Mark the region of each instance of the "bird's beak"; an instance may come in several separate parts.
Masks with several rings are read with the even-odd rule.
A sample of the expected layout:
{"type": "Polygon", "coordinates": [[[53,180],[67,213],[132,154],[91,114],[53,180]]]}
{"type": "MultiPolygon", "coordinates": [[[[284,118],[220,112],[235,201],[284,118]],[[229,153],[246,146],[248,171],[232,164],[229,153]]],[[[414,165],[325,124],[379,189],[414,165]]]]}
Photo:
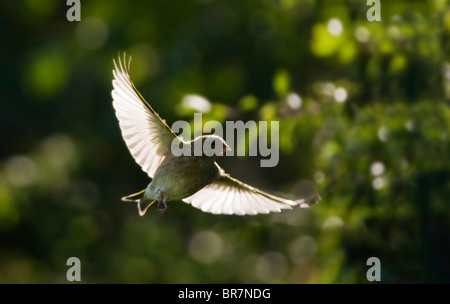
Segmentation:
{"type": "Polygon", "coordinates": [[[231,151],[232,149],[228,146],[227,145],[223,147],[223,153],[228,152],[226,151],[231,151]]]}

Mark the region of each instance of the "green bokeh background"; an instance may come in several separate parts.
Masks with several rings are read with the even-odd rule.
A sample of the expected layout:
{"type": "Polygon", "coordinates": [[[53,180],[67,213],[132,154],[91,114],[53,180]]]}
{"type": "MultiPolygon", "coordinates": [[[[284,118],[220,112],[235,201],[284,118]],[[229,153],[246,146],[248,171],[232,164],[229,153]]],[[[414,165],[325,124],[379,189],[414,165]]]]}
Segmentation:
{"type": "Polygon", "coordinates": [[[67,22],[65,0],[2,1],[0,5],[0,116],[1,138],[0,161],[0,283],[66,283],[67,259],[73,256],[81,259],[83,283],[366,283],[367,258],[380,258],[382,283],[413,283],[450,282],[450,212],[449,208],[450,184],[449,140],[450,116],[450,8],[447,0],[409,1],[381,1],[381,22],[368,22],[366,0],[329,1],[311,0],[221,0],[131,1],[81,0],[81,22],[67,22]],[[135,206],[119,201],[122,196],[142,189],[150,180],[134,161],[123,142],[111,102],[112,60],[121,51],[132,55],[131,76],[139,90],[169,124],[179,120],[191,120],[195,111],[182,102],[192,94],[202,96],[211,103],[211,110],[203,115],[204,120],[280,121],[280,162],[275,168],[260,168],[259,157],[224,157],[218,161],[232,175],[258,187],[290,197],[306,196],[316,189],[324,199],[311,209],[256,216],[221,216],[204,213],[182,202],[171,202],[169,215],[161,222],[153,222],[154,209],[146,217],[139,217],[135,206]]]}

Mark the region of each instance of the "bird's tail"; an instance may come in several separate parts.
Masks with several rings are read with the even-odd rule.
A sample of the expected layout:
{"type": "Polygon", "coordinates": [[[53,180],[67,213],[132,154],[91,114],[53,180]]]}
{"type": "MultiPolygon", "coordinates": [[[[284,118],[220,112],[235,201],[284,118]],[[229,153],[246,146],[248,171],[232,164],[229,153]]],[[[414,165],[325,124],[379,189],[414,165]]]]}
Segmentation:
{"type": "Polygon", "coordinates": [[[148,209],[156,200],[151,201],[144,199],[143,198],[146,189],[145,189],[141,191],[124,197],[122,197],[122,201],[137,203],[139,214],[141,216],[145,215],[145,214],[148,209]],[[148,205],[143,209],[142,209],[141,205],[143,205],[146,204],[148,205]]]}
{"type": "Polygon", "coordinates": [[[133,202],[138,203],[140,201],[144,194],[146,189],[143,190],[136,193],[125,196],[121,198],[122,201],[133,202]]]}
{"type": "Polygon", "coordinates": [[[312,205],[317,204],[321,199],[321,197],[318,193],[307,198],[301,199],[296,201],[297,204],[298,202],[298,206],[302,208],[307,208],[311,206],[312,205]]]}

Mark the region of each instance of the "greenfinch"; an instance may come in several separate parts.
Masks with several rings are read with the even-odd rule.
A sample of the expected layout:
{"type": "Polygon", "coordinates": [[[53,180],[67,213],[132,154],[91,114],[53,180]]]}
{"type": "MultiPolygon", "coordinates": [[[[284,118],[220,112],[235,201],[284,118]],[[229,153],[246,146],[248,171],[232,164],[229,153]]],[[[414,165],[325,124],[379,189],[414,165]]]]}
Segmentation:
{"type": "Polygon", "coordinates": [[[119,56],[118,65],[114,59],[112,99],[113,105],[125,143],[135,160],[152,180],[145,189],[137,193],[123,197],[122,201],[129,201],[137,203],[139,213],[142,217],[151,205],[156,201],[165,207],[159,210],[157,218],[162,218],[168,211],[167,202],[181,200],[205,212],[216,214],[256,215],[260,213],[279,212],[283,209],[291,209],[295,207],[308,207],[321,199],[318,194],[306,199],[290,200],[272,195],[242,182],[228,175],[216,162],[217,156],[226,151],[230,148],[221,137],[214,135],[202,135],[190,141],[185,141],[174,133],[167,124],[144,99],[132,82],[129,74],[131,58],[126,66],[126,54],[123,63],[119,56]],[[192,152],[188,155],[175,156],[172,150],[173,145],[182,145],[192,152]],[[215,144],[209,146],[215,151],[208,151],[203,144],[207,140],[213,140],[215,144]],[[196,151],[197,147],[203,147],[202,151],[196,151]]]}

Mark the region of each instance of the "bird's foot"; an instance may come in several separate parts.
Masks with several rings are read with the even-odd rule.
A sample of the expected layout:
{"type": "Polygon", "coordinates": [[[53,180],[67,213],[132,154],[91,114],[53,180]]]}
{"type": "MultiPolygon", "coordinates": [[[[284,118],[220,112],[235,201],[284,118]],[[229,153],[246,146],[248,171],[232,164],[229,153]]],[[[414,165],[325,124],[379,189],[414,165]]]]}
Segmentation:
{"type": "MultiPolygon", "coordinates": [[[[169,210],[169,209],[165,201],[163,201],[164,207],[165,208],[159,208],[157,209],[157,213],[155,217],[155,221],[159,221],[160,220],[166,216],[169,210]]],[[[158,208],[160,204],[160,202],[159,201],[158,204],[158,208]]]]}
{"type": "Polygon", "coordinates": [[[164,192],[162,191],[160,191],[158,195],[158,199],[157,197],[158,203],[158,207],[160,203],[160,202],[164,202],[165,205],[164,194],[164,192]]]}
{"type": "Polygon", "coordinates": [[[159,221],[163,219],[168,213],[169,209],[167,208],[163,208],[165,209],[157,209],[158,212],[155,217],[155,221],[159,221]]]}

